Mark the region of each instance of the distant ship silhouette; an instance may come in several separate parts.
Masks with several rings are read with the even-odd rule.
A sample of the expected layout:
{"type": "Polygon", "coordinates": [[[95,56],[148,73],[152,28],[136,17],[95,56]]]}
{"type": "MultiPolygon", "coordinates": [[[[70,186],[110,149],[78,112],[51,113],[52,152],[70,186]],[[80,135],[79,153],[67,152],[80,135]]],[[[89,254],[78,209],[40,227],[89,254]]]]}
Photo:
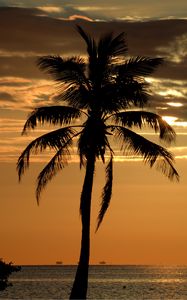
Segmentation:
{"type": "Polygon", "coordinates": [[[62,265],[64,263],[61,261],[56,261],[56,265],[62,265]]]}
{"type": "Polygon", "coordinates": [[[100,261],[99,264],[101,265],[105,265],[107,263],[104,261],[100,261]]]}

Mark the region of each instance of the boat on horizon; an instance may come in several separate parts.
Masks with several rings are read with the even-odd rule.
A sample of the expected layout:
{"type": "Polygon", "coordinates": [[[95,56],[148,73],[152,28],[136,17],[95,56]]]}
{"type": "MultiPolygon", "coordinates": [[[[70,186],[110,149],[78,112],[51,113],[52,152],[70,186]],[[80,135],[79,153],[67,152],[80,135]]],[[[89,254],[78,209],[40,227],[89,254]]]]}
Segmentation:
{"type": "Polygon", "coordinates": [[[105,265],[107,263],[104,261],[100,261],[99,264],[101,265],[105,265]]]}
{"type": "Polygon", "coordinates": [[[61,261],[56,261],[56,265],[62,265],[64,263],[61,261]]]}

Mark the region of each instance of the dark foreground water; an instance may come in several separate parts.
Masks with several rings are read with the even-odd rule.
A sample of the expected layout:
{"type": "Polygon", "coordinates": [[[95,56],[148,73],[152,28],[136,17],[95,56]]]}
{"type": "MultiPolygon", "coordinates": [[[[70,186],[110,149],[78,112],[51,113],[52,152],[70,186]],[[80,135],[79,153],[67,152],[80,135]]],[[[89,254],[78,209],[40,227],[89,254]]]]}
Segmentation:
{"type": "MultiPolygon", "coordinates": [[[[91,299],[131,299],[135,300],[148,299],[148,300],[155,299],[187,299],[187,267],[183,266],[175,266],[170,267],[160,266],[117,266],[102,265],[98,266],[90,266],[88,298],[91,299]]],[[[12,286],[5,291],[0,293],[0,299],[68,299],[76,268],[75,266],[24,266],[21,271],[14,274],[11,278],[12,286]]]]}

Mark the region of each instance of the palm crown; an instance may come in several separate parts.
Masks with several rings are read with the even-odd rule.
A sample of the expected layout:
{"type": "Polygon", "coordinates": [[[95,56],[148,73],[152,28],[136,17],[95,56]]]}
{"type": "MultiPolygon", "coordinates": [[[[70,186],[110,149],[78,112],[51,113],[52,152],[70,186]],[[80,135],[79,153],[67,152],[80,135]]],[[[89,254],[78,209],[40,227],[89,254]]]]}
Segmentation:
{"type": "Polygon", "coordinates": [[[37,183],[36,196],[38,201],[42,190],[58,171],[64,168],[68,159],[73,141],[77,143],[77,149],[80,160],[80,167],[85,166],[90,156],[94,157],[94,160],[101,159],[105,164],[105,158],[110,156],[106,166],[106,182],[103,189],[102,198],[97,227],[98,228],[108,207],[112,193],[112,170],[114,153],[111,142],[111,137],[118,142],[124,155],[130,154],[140,155],[151,168],[155,164],[169,179],[178,178],[178,174],[173,165],[173,155],[163,147],[150,141],[133,131],[134,128],[142,129],[143,125],[149,127],[159,134],[160,139],[170,143],[175,139],[175,132],[158,114],[147,112],[142,109],[147,103],[149,98],[148,85],[143,78],[151,74],[162,62],[162,58],[149,58],[145,57],[127,58],[127,47],[123,32],[115,37],[111,34],[107,34],[97,42],[84,32],[81,27],[77,26],[78,31],[86,43],[88,56],[88,62],[79,57],[63,58],[59,56],[45,56],[38,59],[38,66],[53,77],[58,84],[59,92],[58,98],[62,105],[35,108],[28,118],[23,129],[23,135],[30,129],[34,129],[40,124],[49,123],[55,125],[60,125],[60,128],[36,138],[28,145],[19,158],[17,168],[20,179],[28,165],[31,153],[41,152],[47,148],[56,150],[55,154],[38,176],[37,183]]]}

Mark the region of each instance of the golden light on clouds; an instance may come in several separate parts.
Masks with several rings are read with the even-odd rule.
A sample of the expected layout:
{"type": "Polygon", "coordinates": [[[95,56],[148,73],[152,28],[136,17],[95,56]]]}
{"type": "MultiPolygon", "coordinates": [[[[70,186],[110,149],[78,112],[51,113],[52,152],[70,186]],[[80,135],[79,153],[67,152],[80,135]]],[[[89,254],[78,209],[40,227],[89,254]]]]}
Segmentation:
{"type": "Polygon", "coordinates": [[[147,77],[146,76],[145,81],[151,84],[155,82],[158,82],[159,80],[152,77],[147,77]]]}
{"type": "Polygon", "coordinates": [[[73,15],[69,17],[68,20],[72,20],[81,19],[86,21],[93,22],[93,19],[90,18],[85,16],[79,15],[73,15]]]}
{"type": "Polygon", "coordinates": [[[187,122],[185,121],[177,121],[173,124],[176,126],[181,127],[187,127],[187,122]]]}
{"type": "Polygon", "coordinates": [[[179,97],[183,97],[183,96],[182,92],[178,91],[174,89],[168,89],[164,91],[159,91],[158,94],[162,96],[172,96],[179,97]]]}
{"type": "Polygon", "coordinates": [[[185,121],[181,121],[177,119],[179,118],[172,116],[162,116],[162,119],[166,121],[169,125],[173,126],[182,127],[187,127],[187,122],[185,121]]]}
{"type": "Polygon", "coordinates": [[[169,125],[175,125],[175,121],[176,122],[178,118],[177,117],[167,116],[162,116],[162,119],[166,121],[169,125]]]}
{"type": "Polygon", "coordinates": [[[176,102],[169,102],[167,103],[169,106],[176,107],[181,107],[184,105],[182,103],[176,102]]]}
{"type": "Polygon", "coordinates": [[[25,111],[30,111],[32,107],[42,105],[46,101],[49,105],[53,101],[52,99],[56,91],[53,83],[51,80],[43,79],[27,79],[16,77],[5,77],[0,80],[1,92],[0,96],[1,104],[1,108],[12,109],[17,109],[25,111]]]}
{"type": "Polygon", "coordinates": [[[37,8],[45,12],[50,13],[59,13],[63,11],[63,8],[62,7],[54,6],[41,6],[37,7],[37,8]]]}
{"type": "MultiPolygon", "coordinates": [[[[175,166],[181,177],[180,183],[171,183],[154,169],[144,165],[140,156],[130,153],[126,157],[120,150],[120,145],[114,144],[114,182],[111,206],[101,230],[94,236],[92,262],[98,262],[104,258],[107,262],[128,264],[133,263],[187,263],[187,240],[186,236],[187,222],[186,214],[187,206],[186,198],[187,188],[187,108],[186,104],[187,92],[186,62],[187,56],[187,20],[144,20],[157,12],[161,15],[159,4],[138,7],[130,2],[121,1],[115,2],[110,0],[106,3],[93,0],[88,6],[85,1],[36,1],[23,0],[21,1],[0,1],[25,3],[31,9],[7,8],[1,7],[1,39],[0,54],[1,58],[0,79],[0,104],[1,108],[0,123],[0,167],[1,171],[0,190],[1,212],[0,217],[1,257],[18,264],[24,263],[45,264],[54,263],[61,254],[65,264],[78,262],[75,251],[79,246],[79,202],[85,169],[79,170],[79,157],[77,153],[77,138],[73,145],[68,167],[57,175],[44,192],[40,210],[35,203],[35,181],[38,174],[55,153],[48,148],[43,152],[36,155],[34,150],[31,154],[31,165],[21,185],[17,184],[16,163],[18,158],[27,145],[38,136],[57,128],[53,126],[40,126],[35,130],[29,130],[28,135],[20,136],[28,114],[34,107],[43,106],[58,105],[56,95],[58,88],[51,78],[37,68],[36,61],[39,56],[48,55],[60,55],[64,57],[79,55],[85,59],[86,48],[84,43],[75,29],[75,23],[81,24],[85,30],[97,39],[102,34],[112,31],[116,34],[124,30],[129,50],[129,57],[139,56],[164,57],[165,63],[159,67],[157,72],[145,79],[150,85],[150,102],[145,109],[157,113],[175,129],[176,141],[167,147],[175,159],[175,166]],[[42,254],[51,246],[55,251],[47,251],[46,256],[42,254]],[[120,254],[114,256],[116,244],[120,254]],[[147,22],[136,22],[141,19],[147,22]]],[[[95,204],[99,203],[105,180],[105,171],[109,158],[108,156],[104,166],[101,160],[97,162],[93,194],[93,213],[94,223],[99,209],[95,204]]],[[[162,145],[158,135],[151,128],[143,127],[143,131],[136,128],[132,129],[146,139],[162,145]]],[[[166,6],[167,15],[174,15],[166,6]]],[[[185,14],[185,8],[181,13],[185,14]]],[[[166,15],[162,10],[162,16],[166,15]]]]}
{"type": "Polygon", "coordinates": [[[100,6],[77,6],[76,8],[80,11],[97,11],[102,9],[102,7],[100,6]]]}
{"type": "Polygon", "coordinates": [[[186,33],[179,36],[178,36],[166,46],[158,47],[158,50],[165,52],[169,60],[175,63],[180,63],[185,59],[187,52],[187,35],[186,33]]]}

